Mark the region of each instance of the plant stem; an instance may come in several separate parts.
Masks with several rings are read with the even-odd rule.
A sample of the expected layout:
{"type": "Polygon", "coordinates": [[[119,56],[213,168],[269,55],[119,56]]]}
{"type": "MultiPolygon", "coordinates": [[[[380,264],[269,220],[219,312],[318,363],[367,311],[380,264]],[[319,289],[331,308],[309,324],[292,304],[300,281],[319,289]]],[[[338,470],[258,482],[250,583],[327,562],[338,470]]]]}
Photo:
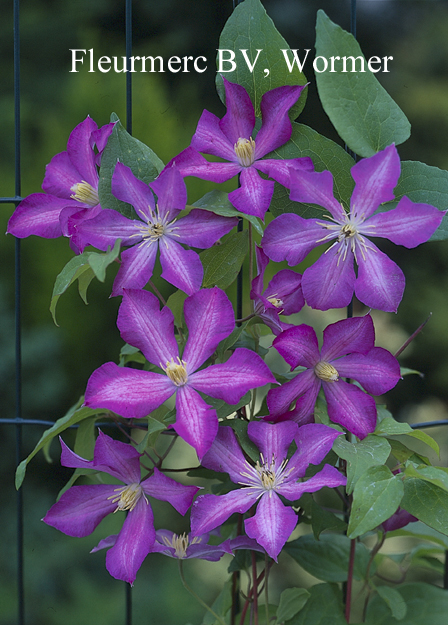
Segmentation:
{"type": "Polygon", "coordinates": [[[355,557],[356,543],[356,539],[352,539],[351,541],[349,562],[348,575],[346,590],[345,615],[346,620],[348,624],[350,623],[351,601],[352,588],[353,576],[355,557]]]}
{"type": "Polygon", "coordinates": [[[253,621],[254,625],[258,625],[258,584],[257,575],[256,556],[253,550],[251,554],[252,560],[252,566],[253,588],[253,614],[254,618],[253,621]]]}
{"type": "Polygon", "coordinates": [[[180,558],[178,561],[179,567],[179,572],[182,583],[185,588],[206,610],[210,612],[217,621],[222,625],[227,625],[227,623],[209,606],[191,589],[184,578],[182,564],[183,566],[183,562],[180,558]]]}

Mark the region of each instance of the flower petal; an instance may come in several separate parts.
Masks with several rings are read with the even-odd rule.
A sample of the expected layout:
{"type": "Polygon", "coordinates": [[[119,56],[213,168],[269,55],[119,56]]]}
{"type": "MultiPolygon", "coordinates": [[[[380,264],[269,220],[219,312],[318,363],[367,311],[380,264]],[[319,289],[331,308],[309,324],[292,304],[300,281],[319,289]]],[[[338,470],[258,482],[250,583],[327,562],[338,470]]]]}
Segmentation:
{"type": "Polygon", "coordinates": [[[299,202],[316,204],[325,208],[329,211],[332,216],[338,223],[346,221],[346,213],[341,204],[335,198],[333,194],[333,176],[331,172],[327,170],[320,172],[308,171],[301,167],[292,166],[290,170],[290,199],[299,202]]]}
{"type": "Polygon", "coordinates": [[[155,200],[151,188],[142,181],[136,178],[131,169],[120,162],[116,163],[112,178],[111,187],[112,193],[118,199],[132,205],[139,216],[145,221],[152,221],[151,211],[155,211],[155,200]]]}
{"type": "Polygon", "coordinates": [[[257,422],[253,421],[248,424],[248,437],[255,443],[259,449],[266,462],[275,461],[275,469],[277,470],[283,462],[287,455],[288,450],[291,444],[298,432],[298,425],[292,422],[282,422],[274,425],[264,422],[257,422]]]}
{"type": "Polygon", "coordinates": [[[373,347],[366,355],[353,353],[341,358],[337,363],[337,368],[340,376],[346,378],[353,379],[360,383],[367,392],[376,395],[380,395],[394,388],[398,381],[401,377],[399,364],[397,360],[391,353],[384,349],[379,347],[373,347]]]}
{"type": "Polygon", "coordinates": [[[193,504],[191,512],[191,532],[193,536],[198,536],[219,526],[227,520],[233,513],[237,512],[241,514],[245,513],[256,501],[258,496],[258,492],[254,492],[248,488],[241,488],[222,495],[215,495],[207,494],[198,497],[193,504]]]}
{"type": "Polygon", "coordinates": [[[304,395],[309,391],[310,395],[307,395],[306,409],[306,413],[300,412],[300,417],[298,413],[293,419],[307,417],[309,413],[314,407],[320,387],[320,381],[315,375],[313,370],[309,369],[300,373],[294,378],[281,386],[270,390],[267,395],[267,403],[270,415],[269,420],[273,417],[283,416],[294,401],[304,395]]]}
{"type": "Polygon", "coordinates": [[[155,541],[155,535],[153,515],[151,507],[143,496],[138,502],[135,508],[128,513],[122,528],[114,545],[106,554],[106,567],[108,571],[113,577],[127,582],[132,585],[135,580],[137,572],[146,557],[155,541]]]}
{"type": "MultiPolygon", "coordinates": [[[[236,156],[232,147],[233,161],[224,163],[220,162],[208,162],[197,150],[190,146],[184,150],[169,162],[167,168],[176,164],[183,177],[192,176],[206,180],[210,180],[219,183],[229,180],[235,176],[241,171],[242,167],[236,160],[236,156]]],[[[226,144],[228,142],[224,137],[226,144]]],[[[206,152],[212,154],[212,152],[206,152]]]]}
{"type": "Polygon", "coordinates": [[[241,170],[240,179],[240,186],[228,195],[229,200],[237,210],[245,214],[254,215],[263,219],[265,214],[269,207],[272,197],[274,189],[274,182],[269,180],[262,179],[259,175],[255,167],[245,167],[241,170]]]}
{"type": "Polygon", "coordinates": [[[253,131],[255,124],[255,117],[254,108],[249,96],[245,88],[238,84],[229,82],[223,76],[223,80],[225,91],[225,102],[227,110],[225,115],[219,122],[219,127],[229,141],[231,145],[235,145],[239,138],[249,139],[253,131]]]}
{"type": "Polygon", "coordinates": [[[186,385],[178,388],[176,398],[176,421],[173,427],[178,435],[195,449],[200,459],[210,448],[216,436],[218,429],[218,419],[215,409],[208,405],[194,389],[186,385]]]}
{"type": "Polygon", "coordinates": [[[215,398],[223,400],[230,404],[236,404],[247,391],[276,381],[263,359],[251,350],[244,348],[237,348],[226,362],[212,365],[189,376],[189,381],[194,388],[215,398]]]}
{"type": "Polygon", "coordinates": [[[395,145],[390,145],[383,150],[372,156],[359,161],[351,168],[351,174],[356,183],[351,200],[351,213],[352,217],[358,217],[364,220],[371,216],[381,204],[394,199],[393,191],[397,184],[400,174],[400,160],[395,145]]]}
{"type": "Polygon", "coordinates": [[[122,239],[122,246],[126,246],[133,245],[140,242],[142,238],[140,234],[140,226],[144,225],[141,221],[131,220],[112,209],[103,209],[94,217],[75,224],[75,228],[78,246],[82,249],[88,245],[92,245],[98,249],[105,251],[109,248],[113,247],[117,239],[122,239]]]}
{"type": "MultiPolygon", "coordinates": [[[[359,352],[366,355],[374,346],[375,334],[373,320],[369,314],[361,317],[355,317],[341,320],[326,327],[323,332],[323,344],[321,352],[321,359],[328,362],[345,355],[354,352],[359,352]]],[[[338,368],[339,362],[334,364],[338,368]]]]}
{"type": "Polygon", "coordinates": [[[183,359],[187,364],[188,373],[195,371],[208,358],[212,355],[220,341],[230,335],[235,325],[233,307],[225,292],[215,286],[211,289],[203,289],[185,300],[184,309],[184,315],[189,334],[183,355],[183,359]]]}
{"type": "Polygon", "coordinates": [[[377,411],[374,399],[356,386],[340,379],[336,382],[323,382],[324,391],[327,402],[329,418],[334,422],[340,424],[350,432],[362,439],[375,430],[377,418],[377,411]]]}
{"type": "Polygon", "coordinates": [[[304,492],[315,492],[324,487],[334,488],[346,484],[346,477],[341,474],[335,467],[328,465],[324,465],[323,469],[317,473],[312,477],[304,482],[299,482],[289,481],[283,484],[278,488],[278,492],[289,500],[294,501],[300,498],[304,492]]]}
{"type": "Polygon", "coordinates": [[[180,289],[189,295],[196,293],[201,287],[203,276],[203,267],[197,253],[192,250],[186,250],[178,243],[170,237],[164,236],[161,240],[159,245],[160,253],[160,260],[162,267],[162,278],[171,284],[180,289]]]}
{"type": "Polygon", "coordinates": [[[264,298],[275,297],[281,299],[283,303],[277,311],[282,314],[287,315],[299,312],[303,307],[305,303],[301,287],[302,275],[292,270],[284,269],[276,273],[270,281],[265,291],[264,298]]]}
{"type": "Polygon", "coordinates": [[[405,278],[402,270],[370,241],[368,247],[363,249],[363,254],[357,254],[358,270],[358,277],[355,284],[355,295],[364,304],[369,307],[387,312],[396,312],[403,296],[405,284],[405,278]]]}
{"type": "Polygon", "coordinates": [[[327,230],[312,219],[304,219],[298,215],[291,213],[285,213],[277,217],[267,225],[261,243],[264,251],[269,258],[277,262],[286,260],[290,266],[295,266],[305,259],[309,252],[321,244],[321,238],[327,234],[327,230]]]}
{"type": "Polygon", "coordinates": [[[179,243],[203,249],[208,249],[223,236],[232,230],[238,223],[238,217],[225,217],[203,209],[193,209],[190,213],[176,222],[176,238],[179,243]]]}
{"type": "Polygon", "coordinates": [[[293,369],[300,365],[309,369],[314,367],[320,359],[317,336],[313,328],[305,324],[301,324],[286,331],[274,339],[273,346],[293,369]]]}
{"type": "Polygon", "coordinates": [[[340,308],[348,306],[352,299],[356,278],[354,268],[354,260],[353,253],[349,247],[344,248],[344,243],[336,243],[311,266],[306,269],[302,278],[302,290],[308,305],[315,309],[326,310],[333,308],[340,308]]]}
{"type": "MultiPolygon", "coordinates": [[[[219,119],[213,114],[206,110],[204,110],[200,118],[195,132],[192,138],[190,147],[197,151],[217,156],[233,162],[238,162],[234,148],[235,141],[228,138],[221,128],[219,119]]],[[[180,166],[183,175],[195,175],[193,174],[185,174],[183,170],[183,165],[180,165],[178,159],[175,158],[176,165],[180,166]]]]}
{"type": "Polygon", "coordinates": [[[234,432],[231,427],[227,426],[220,427],[211,447],[202,459],[201,463],[205,467],[215,471],[228,473],[230,478],[233,482],[238,484],[242,479],[242,474],[248,470],[248,464],[244,457],[234,432]]]}
{"type": "Polygon", "coordinates": [[[120,268],[114,280],[112,294],[113,297],[123,295],[124,289],[130,290],[141,289],[148,283],[152,276],[158,248],[158,244],[147,242],[129,248],[121,253],[121,263],[120,268]]]}
{"type": "Polygon", "coordinates": [[[292,480],[305,476],[306,470],[310,464],[316,465],[322,462],[331,449],[335,440],[342,434],[333,428],[322,424],[305,424],[300,427],[294,439],[297,445],[297,450],[289,460],[288,467],[292,469],[288,477],[292,480]]]}
{"type": "Polygon", "coordinates": [[[88,115],[85,120],[76,126],[69,136],[67,147],[67,153],[73,165],[81,175],[81,180],[77,180],[76,182],[84,181],[90,184],[93,188],[98,188],[98,175],[95,162],[95,154],[93,148],[93,140],[91,137],[92,132],[97,130],[97,125],[88,115]]]}
{"type": "Polygon", "coordinates": [[[85,405],[94,408],[102,408],[111,410],[126,418],[143,418],[158,407],[175,392],[175,386],[166,376],[156,373],[120,367],[111,362],[103,365],[92,374],[87,385],[85,397],[85,405]]]}
{"type": "Polygon", "coordinates": [[[255,515],[245,521],[245,527],[247,535],[257,541],[275,561],[283,547],[297,525],[298,519],[297,515],[291,507],[284,506],[277,494],[273,491],[264,494],[259,501],[255,515]]]}
{"type": "Polygon", "coordinates": [[[264,159],[255,161],[254,165],[256,168],[275,180],[288,189],[290,188],[290,169],[291,167],[308,171],[314,171],[314,165],[310,157],[299,157],[292,159],[264,159]]]}
{"type": "Polygon", "coordinates": [[[99,430],[98,437],[95,444],[94,453],[94,459],[91,468],[106,472],[128,484],[136,482],[139,483],[141,474],[140,461],[141,454],[131,445],[111,438],[99,430]]]}
{"type": "MultiPolygon", "coordinates": [[[[47,166],[44,179],[42,184],[42,188],[46,193],[54,195],[61,198],[70,199],[73,193],[70,187],[83,181],[83,177],[71,161],[67,151],[55,154],[47,166]]],[[[98,175],[97,173],[93,181],[87,180],[84,181],[90,183],[93,188],[97,189],[98,185],[98,175]]]]}
{"type": "Polygon", "coordinates": [[[187,202],[187,189],[183,177],[178,169],[175,165],[170,167],[165,167],[164,169],[154,181],[149,184],[157,196],[157,205],[159,210],[159,214],[164,217],[169,215],[168,219],[171,220],[175,218],[179,211],[184,210],[187,202]]]}
{"type": "Polygon", "coordinates": [[[191,506],[193,499],[199,488],[192,485],[186,485],[179,483],[165,475],[155,467],[154,473],[140,484],[146,494],[159,500],[169,502],[180,514],[184,515],[191,506]]]}
{"type": "Polygon", "coordinates": [[[28,196],[18,205],[8,222],[7,233],[11,234],[19,238],[25,238],[31,235],[35,235],[45,238],[56,238],[63,235],[59,218],[61,212],[65,207],[70,206],[79,210],[82,207],[78,201],[61,198],[44,193],[36,193],[28,196]]]}
{"type": "Polygon", "coordinates": [[[122,304],[119,309],[117,324],[124,341],[140,349],[148,360],[154,364],[164,366],[173,358],[178,357],[178,346],[174,334],[174,318],[170,309],[166,306],[160,310],[158,300],[152,293],[142,290],[130,290],[124,292],[122,304]]]}

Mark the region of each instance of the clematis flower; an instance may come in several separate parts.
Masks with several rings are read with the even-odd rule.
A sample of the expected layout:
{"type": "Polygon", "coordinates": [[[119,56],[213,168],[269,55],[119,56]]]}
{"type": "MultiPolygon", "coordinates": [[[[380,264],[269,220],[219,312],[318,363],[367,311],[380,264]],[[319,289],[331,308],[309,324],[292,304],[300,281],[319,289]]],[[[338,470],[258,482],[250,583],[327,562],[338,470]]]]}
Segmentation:
{"type": "Polygon", "coordinates": [[[254,141],[252,136],[255,125],[255,114],[253,105],[247,92],[242,86],[229,82],[223,78],[225,88],[227,112],[221,120],[208,111],[204,110],[192,139],[190,147],[173,159],[169,165],[175,163],[180,170],[183,176],[192,176],[220,183],[229,180],[240,173],[240,187],[229,194],[229,200],[238,211],[263,218],[270,204],[274,188],[274,181],[260,178],[258,170],[289,188],[289,172],[288,165],[292,163],[297,167],[312,171],[314,167],[310,158],[282,159],[262,159],[266,155],[287,142],[291,138],[292,127],[288,112],[302,93],[304,86],[282,86],[265,93],[262,97],[260,106],[262,117],[262,124],[254,141]],[[208,162],[199,152],[218,156],[230,162],[208,162]]]}
{"type": "Polygon", "coordinates": [[[245,520],[245,529],[248,536],[258,542],[275,561],[297,524],[297,515],[292,508],[284,505],[279,495],[290,501],[297,501],[304,492],[314,492],[326,486],[331,488],[346,484],[346,479],[337,469],[328,465],[305,482],[300,481],[310,464],[319,464],[330,450],[334,441],[341,433],[320,423],[300,426],[290,421],[273,424],[262,422],[250,422],[248,426],[248,436],[260,449],[260,459],[254,466],[246,460],[230,427],[221,427],[213,444],[202,460],[202,465],[213,470],[228,473],[231,480],[241,487],[223,495],[201,495],[194,502],[191,513],[192,536],[199,535],[221,525],[235,512],[243,514],[257,503],[255,515],[245,520]],[[287,457],[288,449],[294,440],[298,448],[288,461],[287,457]]]}
{"type": "Polygon", "coordinates": [[[288,269],[281,270],[275,274],[269,283],[265,291],[263,291],[263,285],[264,273],[269,260],[261,248],[256,245],[256,254],[258,275],[253,279],[250,297],[254,302],[254,313],[259,316],[276,336],[293,325],[280,321],[279,314],[288,315],[299,312],[304,306],[304,300],[301,287],[302,276],[296,272],[288,269]]]}
{"type": "Polygon", "coordinates": [[[178,213],[186,207],[187,193],[184,181],[176,167],[166,168],[149,186],[135,177],[130,168],[117,162],[112,179],[112,192],[119,199],[131,204],[135,209],[139,219],[129,219],[115,210],[104,209],[96,217],[75,225],[76,241],[82,250],[88,243],[103,251],[114,245],[117,239],[121,239],[123,246],[128,248],[121,255],[121,266],[114,282],[112,296],[121,295],[124,288],[143,288],[151,278],[158,250],[163,271],[161,277],[190,295],[200,289],[203,276],[203,268],[197,252],[190,250],[185,250],[181,244],[199,248],[209,248],[221,237],[228,233],[237,223],[237,218],[223,217],[202,209],[194,209],[188,215],[177,220],[178,213]],[[153,192],[157,194],[158,200],[156,205],[153,192]]]}
{"type": "MultiPolygon", "coordinates": [[[[101,210],[98,195],[98,182],[99,178],[97,169],[101,154],[113,129],[114,123],[108,124],[99,129],[96,123],[88,116],[85,120],[75,127],[68,139],[67,150],[54,156],[47,166],[42,188],[45,193],[35,193],[28,196],[19,204],[9,220],[7,232],[19,238],[35,235],[45,238],[55,238],[63,235],[70,236],[68,223],[71,218],[76,222],[88,219],[101,210]],[[94,150],[95,144],[98,152],[94,150]]],[[[75,252],[79,251],[74,244],[75,252]]]]}
{"type": "Polygon", "coordinates": [[[418,521],[418,518],[414,516],[405,510],[399,507],[395,513],[388,519],[381,524],[380,527],[384,532],[389,532],[400,529],[406,526],[412,522],[418,521]]]}
{"type": "Polygon", "coordinates": [[[341,425],[360,438],[364,438],[367,434],[373,432],[376,426],[377,411],[374,399],[355,385],[347,382],[341,378],[354,379],[370,394],[381,395],[394,387],[400,378],[400,368],[397,359],[385,349],[374,346],[374,328],[371,316],[367,315],[363,317],[344,319],[326,327],[323,333],[323,346],[319,352],[317,337],[312,327],[304,324],[287,330],[274,340],[273,345],[293,370],[298,366],[305,368],[296,377],[279,387],[268,391],[267,402],[270,413],[269,419],[277,421],[291,419],[299,423],[308,423],[314,420],[314,408],[319,391],[322,386],[326,398],[329,418],[334,422],[341,425]],[[296,405],[292,410],[288,410],[293,401],[296,405]]]}
{"type": "Polygon", "coordinates": [[[140,290],[125,290],[117,321],[122,338],[128,343],[140,349],[148,361],[159,366],[163,373],[119,367],[113,363],[107,363],[94,372],[90,378],[86,389],[85,402],[86,406],[107,408],[127,418],[143,418],[176,393],[176,422],[173,426],[178,435],[195,448],[200,458],[208,450],[218,432],[217,412],[201,397],[200,392],[235,405],[251,389],[273,382],[275,379],[262,359],[254,352],[245,348],[237,348],[226,362],[199,369],[214,352],[219,342],[231,334],[235,325],[233,309],[231,303],[223,291],[216,288],[202,290],[186,299],[184,307],[185,322],[189,332],[187,343],[181,358],[174,332],[174,319],[171,310],[165,306],[160,312],[157,298],[151,292],[140,290]]]}
{"type": "Polygon", "coordinates": [[[124,487],[111,484],[75,485],[65,491],[57,503],[50,508],[43,521],[70,536],[83,537],[91,534],[103,518],[113,512],[128,511],[122,529],[113,542],[106,556],[106,568],[113,577],[132,584],[143,561],[152,548],[156,538],[151,507],[146,496],[168,502],[183,516],[190,506],[194,496],[199,489],[194,486],[186,486],[178,483],[154,468],[153,474],[145,480],[141,480],[140,460],[141,454],[132,446],[113,439],[100,431],[95,444],[93,461],[89,461],[72,452],[61,440],[62,450],[61,465],[74,468],[87,468],[106,473],[124,482],[124,487]]]}
{"type": "Polygon", "coordinates": [[[268,257],[275,261],[287,260],[289,265],[298,265],[312,249],[327,242],[333,242],[313,265],[304,271],[302,287],[306,302],[313,308],[323,310],[348,306],[354,293],[359,300],[368,307],[395,313],[404,293],[405,279],[402,270],[370,241],[369,237],[385,238],[411,249],[428,240],[438,227],[445,213],[428,204],[414,203],[406,197],[401,198],[396,208],[388,211],[375,213],[382,203],[394,200],[393,191],[397,184],[400,174],[400,160],[395,146],[391,145],[371,157],[363,159],[354,165],[351,170],[355,185],[348,214],[333,195],[333,178],[330,172],[308,172],[298,169],[291,169],[290,198],[295,201],[318,204],[329,211],[330,216],[317,219],[306,219],[294,214],[284,214],[279,216],[267,226],[262,241],[262,246],[268,257]],[[354,260],[359,268],[357,278],[354,269],[354,260]]]}

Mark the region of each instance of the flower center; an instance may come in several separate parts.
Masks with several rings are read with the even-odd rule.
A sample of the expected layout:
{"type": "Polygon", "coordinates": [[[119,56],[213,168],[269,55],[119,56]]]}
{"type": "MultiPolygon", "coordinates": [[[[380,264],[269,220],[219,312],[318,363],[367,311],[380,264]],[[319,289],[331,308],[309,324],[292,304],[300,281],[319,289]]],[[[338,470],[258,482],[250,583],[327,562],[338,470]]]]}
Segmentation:
{"type": "Polygon", "coordinates": [[[250,167],[254,163],[255,157],[255,141],[251,138],[248,139],[240,137],[237,142],[234,146],[235,153],[237,157],[239,164],[244,167],[250,167]]]}
{"type": "Polygon", "coordinates": [[[193,537],[190,543],[189,536],[184,533],[181,535],[173,534],[171,540],[167,537],[163,535],[163,542],[169,547],[175,550],[174,556],[180,559],[186,558],[186,551],[189,545],[190,544],[196,544],[201,542],[201,537],[193,537]]]}
{"type": "MultiPolygon", "coordinates": [[[[179,228],[173,224],[178,220],[176,219],[168,223],[169,211],[167,211],[162,218],[160,215],[157,207],[154,212],[149,206],[150,220],[142,211],[138,211],[145,222],[146,223],[136,226],[139,232],[130,236],[135,237],[140,237],[143,239],[140,245],[155,243],[165,235],[172,236],[181,236],[173,232],[173,231],[179,228]]],[[[165,236],[163,240],[168,249],[168,242],[165,236]]]]}
{"type": "Polygon", "coordinates": [[[135,507],[142,496],[148,505],[146,498],[143,493],[143,489],[139,483],[135,482],[135,483],[115,489],[116,495],[113,495],[107,498],[111,499],[113,503],[117,503],[117,507],[114,512],[121,510],[127,510],[132,511],[135,507]]]}
{"type": "Polygon", "coordinates": [[[186,369],[187,363],[177,357],[178,363],[175,363],[173,358],[171,358],[171,361],[167,361],[166,366],[162,368],[168,376],[171,381],[177,386],[182,386],[186,384],[188,380],[188,375],[186,369]]]}
{"type": "Polygon", "coordinates": [[[275,297],[277,296],[273,296],[267,298],[268,301],[277,308],[281,308],[282,307],[284,303],[282,299],[275,297]]]}
{"type": "Polygon", "coordinates": [[[73,193],[70,197],[75,200],[93,207],[99,204],[99,200],[98,193],[88,182],[82,181],[81,183],[77,183],[73,185],[70,189],[73,193]]]}
{"type": "Polygon", "coordinates": [[[356,227],[352,224],[348,222],[343,226],[340,229],[340,231],[338,237],[338,241],[341,242],[341,241],[355,237],[357,233],[357,231],[356,227]]]}
{"type": "Polygon", "coordinates": [[[324,381],[329,382],[337,381],[339,378],[338,372],[334,366],[329,363],[324,361],[319,361],[314,368],[314,371],[317,377],[324,381]]]}

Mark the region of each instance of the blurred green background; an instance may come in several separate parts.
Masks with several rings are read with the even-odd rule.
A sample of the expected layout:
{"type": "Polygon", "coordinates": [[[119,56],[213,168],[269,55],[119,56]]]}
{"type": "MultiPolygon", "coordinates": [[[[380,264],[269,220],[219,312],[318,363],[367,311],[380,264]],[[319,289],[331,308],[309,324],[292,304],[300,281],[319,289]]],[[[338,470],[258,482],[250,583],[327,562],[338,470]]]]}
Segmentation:
{"type": "MultiPolygon", "coordinates": [[[[96,55],[124,56],[124,0],[30,0],[21,7],[21,44],[22,196],[39,191],[46,166],[54,154],[65,150],[68,134],[88,114],[100,125],[107,123],[113,110],[125,124],[125,75],[112,73],[70,73],[70,48],[94,48],[96,55]]],[[[94,281],[89,290],[89,306],[85,306],[73,285],[58,303],[58,329],[51,320],[49,305],[54,279],[72,255],[66,240],[44,240],[35,237],[22,241],[23,417],[55,421],[83,394],[90,372],[108,360],[115,360],[122,343],[115,325],[119,299],[108,299],[114,275],[110,268],[105,285],[94,281]]],[[[224,110],[214,90],[214,62],[219,34],[232,10],[232,0],[161,1],[135,0],[133,7],[133,55],[206,56],[209,70],[202,74],[133,74],[133,134],[148,145],[166,162],[187,146],[204,107],[222,117],[224,110]]],[[[357,36],[366,57],[392,55],[391,73],[376,76],[408,116],[412,126],[412,137],[398,149],[402,158],[448,169],[448,4],[441,0],[362,0],[358,2],[357,36]]],[[[124,622],[124,585],[110,577],[104,567],[104,552],[90,555],[88,551],[120,521],[115,518],[103,522],[92,538],[71,539],[39,522],[72,472],[59,468],[57,443],[51,448],[55,463],[49,466],[40,455],[30,465],[24,487],[27,624],[33,625],[119,625],[124,622]]],[[[448,246],[444,243],[432,243],[413,250],[384,245],[383,249],[403,268],[407,279],[405,295],[397,315],[375,315],[380,344],[393,351],[433,312],[432,320],[401,358],[402,365],[422,371],[425,377],[409,376],[386,399],[395,417],[413,422],[447,418],[448,392],[448,246]]],[[[134,588],[134,624],[200,623],[203,611],[182,587],[177,574],[177,562],[153,554],[143,563],[134,588]]],[[[2,426],[0,464],[2,474],[0,624],[16,624],[14,474],[14,426],[2,426]]],[[[0,31],[0,115],[3,123],[0,135],[0,197],[14,196],[13,43],[12,1],[2,0],[0,31]]],[[[350,0],[264,0],[265,9],[292,48],[313,48],[316,11],[320,8],[348,31],[350,0]]],[[[14,238],[7,235],[0,246],[0,358],[2,419],[14,417],[14,238]]],[[[227,560],[219,565],[190,561],[184,566],[190,583],[205,600],[212,603],[226,574],[227,560]]],[[[310,83],[308,101],[300,120],[334,139],[338,140],[319,103],[311,66],[304,68],[310,83]]],[[[285,555],[274,573],[271,597],[275,601],[281,589],[297,582],[302,573],[285,555]]],[[[188,520],[171,514],[168,504],[155,505],[156,526],[188,531],[188,520]]],[[[27,456],[42,433],[40,426],[24,428],[23,454],[27,456]]],[[[212,188],[211,184],[188,179],[190,204],[212,188]]],[[[306,311],[298,319],[327,324],[327,316],[306,311]]],[[[1,204],[1,229],[4,233],[13,205],[1,204]]],[[[438,428],[430,433],[441,443],[447,443],[448,429],[438,428]]],[[[194,462],[181,444],[179,453],[194,462]]],[[[440,462],[446,466],[446,450],[440,462]]]]}

